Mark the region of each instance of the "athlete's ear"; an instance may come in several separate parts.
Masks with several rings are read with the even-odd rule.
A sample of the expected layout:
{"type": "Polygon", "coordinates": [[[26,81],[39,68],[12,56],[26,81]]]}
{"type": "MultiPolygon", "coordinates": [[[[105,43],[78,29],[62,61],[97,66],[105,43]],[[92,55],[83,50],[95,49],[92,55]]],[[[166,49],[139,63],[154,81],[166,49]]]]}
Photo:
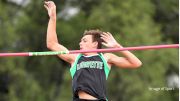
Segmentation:
{"type": "Polygon", "coordinates": [[[98,43],[99,42],[95,41],[93,43],[94,48],[97,48],[98,47],[98,43]]]}

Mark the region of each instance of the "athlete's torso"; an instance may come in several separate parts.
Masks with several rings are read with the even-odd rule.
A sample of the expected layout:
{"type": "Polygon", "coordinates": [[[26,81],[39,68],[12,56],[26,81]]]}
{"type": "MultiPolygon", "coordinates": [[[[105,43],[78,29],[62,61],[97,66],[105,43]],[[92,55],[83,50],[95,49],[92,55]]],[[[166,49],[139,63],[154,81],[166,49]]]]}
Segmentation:
{"type": "Polygon", "coordinates": [[[109,73],[109,68],[107,63],[103,56],[103,54],[99,54],[91,56],[83,56],[81,53],[76,60],[74,64],[71,68],[71,74],[73,78],[72,84],[73,92],[74,99],[78,98],[78,91],[83,91],[99,99],[107,100],[106,99],[106,80],[109,73]]]}

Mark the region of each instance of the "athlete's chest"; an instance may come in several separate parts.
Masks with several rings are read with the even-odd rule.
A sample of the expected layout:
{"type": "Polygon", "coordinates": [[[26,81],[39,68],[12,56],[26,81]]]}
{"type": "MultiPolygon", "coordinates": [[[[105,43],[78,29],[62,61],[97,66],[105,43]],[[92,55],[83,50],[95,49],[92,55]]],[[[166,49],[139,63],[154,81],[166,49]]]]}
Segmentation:
{"type": "Polygon", "coordinates": [[[98,56],[94,56],[88,57],[83,56],[81,57],[80,58],[77,63],[76,65],[77,69],[78,70],[86,68],[89,69],[103,69],[104,64],[103,63],[102,59],[98,56]]]}

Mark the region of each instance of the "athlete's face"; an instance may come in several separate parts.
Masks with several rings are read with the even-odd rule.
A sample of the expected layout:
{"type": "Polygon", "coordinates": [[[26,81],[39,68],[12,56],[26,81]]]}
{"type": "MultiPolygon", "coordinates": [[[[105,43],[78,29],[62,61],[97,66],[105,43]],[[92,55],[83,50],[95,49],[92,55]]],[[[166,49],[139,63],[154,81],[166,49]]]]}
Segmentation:
{"type": "Polygon", "coordinates": [[[87,35],[83,36],[79,44],[80,46],[80,50],[86,50],[97,49],[98,42],[96,41],[93,42],[93,38],[92,35],[87,35]]]}

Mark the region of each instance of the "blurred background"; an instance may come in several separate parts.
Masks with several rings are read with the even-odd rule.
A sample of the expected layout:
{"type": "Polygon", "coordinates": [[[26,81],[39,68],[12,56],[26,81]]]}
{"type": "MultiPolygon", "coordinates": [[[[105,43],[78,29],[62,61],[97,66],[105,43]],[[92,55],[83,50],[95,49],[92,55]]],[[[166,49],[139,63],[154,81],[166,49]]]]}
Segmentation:
{"type": "MultiPolygon", "coordinates": [[[[111,32],[117,41],[125,47],[132,46],[168,44],[179,43],[179,1],[177,0],[53,0],[57,7],[57,30],[59,42],[71,50],[79,49],[79,43],[83,33],[85,30],[94,29],[99,29],[106,32],[111,32]]],[[[42,56],[38,57],[6,57],[0,58],[0,101],[71,101],[72,97],[71,83],[71,79],[69,71],[70,65],[61,60],[56,56],[42,56]]],[[[143,63],[142,67],[137,69],[121,69],[112,67],[112,69],[107,84],[107,93],[109,101],[160,101],[158,100],[167,101],[178,101],[179,95],[179,66],[178,49],[160,49],[158,50],[132,51],[143,63]]],[[[0,52],[18,52],[41,51],[49,51],[46,47],[46,31],[49,18],[46,10],[43,5],[44,1],[42,0],[0,0],[0,52]]]]}

